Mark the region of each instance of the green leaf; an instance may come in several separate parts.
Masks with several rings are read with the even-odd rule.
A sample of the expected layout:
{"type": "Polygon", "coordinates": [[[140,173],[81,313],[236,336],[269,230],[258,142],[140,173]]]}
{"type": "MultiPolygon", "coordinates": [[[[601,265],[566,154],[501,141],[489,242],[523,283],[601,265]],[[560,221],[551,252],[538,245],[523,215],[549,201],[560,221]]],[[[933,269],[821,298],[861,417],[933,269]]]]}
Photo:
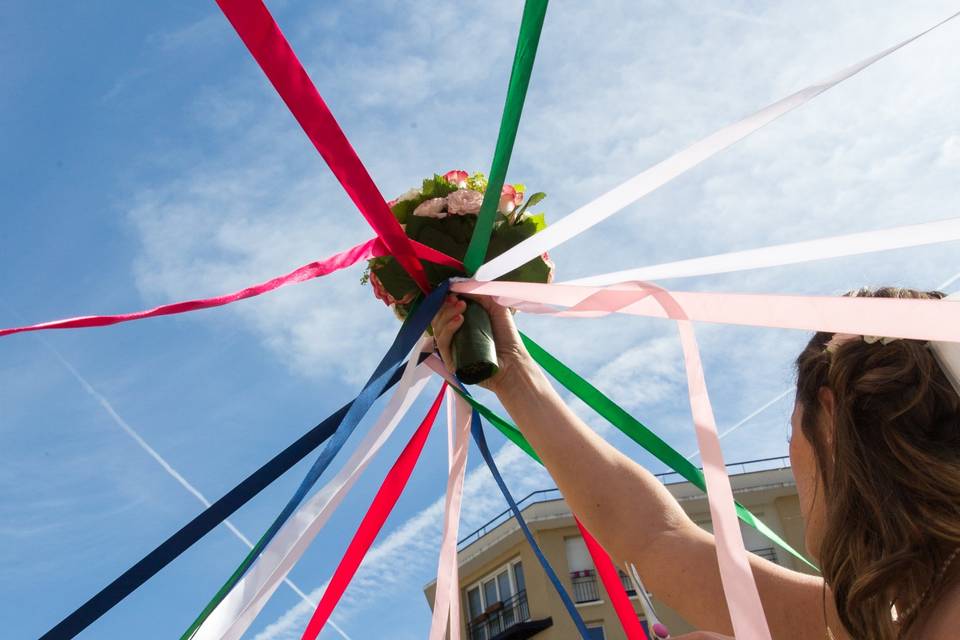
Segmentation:
{"type": "Polygon", "coordinates": [[[375,267],[371,266],[371,270],[378,278],[388,293],[396,299],[401,299],[409,293],[419,291],[417,284],[412,279],[393,257],[386,257],[381,265],[375,267]]]}
{"type": "Polygon", "coordinates": [[[542,192],[537,192],[529,196],[526,201],[520,208],[516,213],[516,217],[519,219],[527,209],[527,208],[540,202],[546,197],[546,194],[542,192]]]}
{"type": "Polygon", "coordinates": [[[395,217],[399,223],[404,224],[412,214],[414,210],[425,198],[417,198],[398,202],[393,206],[392,211],[395,217]]]}
{"type": "Polygon", "coordinates": [[[448,181],[442,175],[434,174],[433,178],[426,178],[423,182],[422,194],[425,200],[438,197],[445,197],[459,188],[448,181]]]}
{"type": "Polygon", "coordinates": [[[546,218],[545,214],[528,214],[521,219],[521,222],[530,221],[535,225],[535,232],[539,232],[543,230],[547,227],[546,218]]]}
{"type": "MultiPolygon", "coordinates": [[[[515,225],[503,225],[495,230],[491,237],[486,259],[488,261],[530,237],[545,227],[544,216],[526,216],[515,225]]],[[[546,283],[551,271],[550,267],[540,256],[502,276],[500,280],[546,283]]]]}

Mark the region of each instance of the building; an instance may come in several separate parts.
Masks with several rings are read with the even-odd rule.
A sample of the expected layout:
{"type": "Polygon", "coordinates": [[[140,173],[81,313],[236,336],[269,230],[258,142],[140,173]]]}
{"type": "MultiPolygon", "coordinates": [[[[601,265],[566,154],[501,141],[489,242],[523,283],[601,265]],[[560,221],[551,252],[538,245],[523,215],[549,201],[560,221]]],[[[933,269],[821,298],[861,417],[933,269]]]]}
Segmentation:
{"type": "MultiPolygon", "coordinates": [[[[467,640],[568,640],[579,637],[573,624],[508,509],[459,541],[458,554],[461,601],[461,637],[467,640]]],[[[541,549],[567,589],[596,640],[625,640],[625,636],[567,505],[556,489],[547,489],[527,495],[518,503],[541,549]]],[[[803,525],[798,497],[788,458],[772,458],[727,465],[735,497],[795,549],[803,550],[803,525]]],[[[673,473],[658,476],[695,522],[710,530],[710,516],[706,498],[699,490],[673,473]]],[[[794,570],[806,570],[806,566],[750,528],[742,525],[745,545],[750,551],[794,570]]],[[[658,614],[675,636],[693,629],[681,617],[652,596],[658,614]]],[[[621,576],[638,616],[642,618],[640,605],[626,576],[621,576]]],[[[429,604],[434,602],[435,581],[423,588],[429,604]]]]}

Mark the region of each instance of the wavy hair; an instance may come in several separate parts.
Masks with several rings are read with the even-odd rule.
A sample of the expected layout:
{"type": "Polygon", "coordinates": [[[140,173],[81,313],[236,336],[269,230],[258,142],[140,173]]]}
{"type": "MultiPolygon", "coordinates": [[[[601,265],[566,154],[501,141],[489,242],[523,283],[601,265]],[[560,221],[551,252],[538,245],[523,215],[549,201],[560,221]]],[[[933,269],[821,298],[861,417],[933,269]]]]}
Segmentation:
{"type": "MultiPolygon", "coordinates": [[[[821,332],[814,335],[797,360],[797,400],[804,409],[801,429],[812,446],[818,472],[817,499],[823,498],[826,518],[819,558],[841,622],[854,639],[893,640],[907,633],[916,620],[917,608],[907,611],[913,605],[937,600],[944,583],[939,571],[953,550],[960,547],[960,400],[925,341],[899,339],[885,344],[850,339],[829,352],[825,348],[833,334],[821,332]],[[824,387],[831,389],[835,400],[832,416],[824,416],[818,393],[824,387]],[[894,602],[905,612],[897,622],[890,615],[894,602]],[[832,418],[832,433],[825,432],[826,418],[832,418]]],[[[846,295],[861,297],[940,299],[944,294],[898,288],[861,289],[846,295]]]]}

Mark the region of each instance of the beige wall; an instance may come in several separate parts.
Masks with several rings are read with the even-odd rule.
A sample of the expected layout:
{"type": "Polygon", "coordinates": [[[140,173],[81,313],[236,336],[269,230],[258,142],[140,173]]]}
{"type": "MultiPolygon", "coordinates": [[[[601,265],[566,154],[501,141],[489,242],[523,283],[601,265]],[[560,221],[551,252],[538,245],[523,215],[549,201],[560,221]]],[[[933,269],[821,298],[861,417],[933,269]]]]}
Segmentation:
{"type": "MultiPolygon", "coordinates": [[[[460,552],[461,618],[465,618],[467,609],[463,590],[515,558],[520,558],[523,563],[531,620],[552,617],[553,626],[535,635],[537,640],[568,640],[579,636],[559,597],[551,585],[514,521],[509,520],[460,552]]],[[[804,530],[796,490],[788,470],[731,476],[735,497],[794,548],[803,551],[804,530]]],[[[532,505],[523,511],[538,544],[569,593],[574,593],[566,556],[565,538],[581,535],[564,503],[560,500],[532,505]]],[[[625,635],[601,582],[597,577],[600,601],[577,606],[586,624],[602,623],[607,640],[626,640],[625,635]]],[[[685,484],[667,485],[693,520],[709,524],[709,508],[703,495],[685,484]]],[[[656,611],[675,636],[693,630],[678,614],[655,598],[656,611]]],[[[782,550],[776,549],[777,562],[789,568],[810,571],[808,567],[782,550]]],[[[434,587],[431,583],[424,592],[432,607],[434,587]]],[[[769,547],[772,543],[762,542],[751,533],[747,538],[769,547]]],[[[460,619],[462,637],[467,638],[465,620],[460,619]]],[[[634,611],[641,612],[639,601],[633,598],[634,611]]]]}

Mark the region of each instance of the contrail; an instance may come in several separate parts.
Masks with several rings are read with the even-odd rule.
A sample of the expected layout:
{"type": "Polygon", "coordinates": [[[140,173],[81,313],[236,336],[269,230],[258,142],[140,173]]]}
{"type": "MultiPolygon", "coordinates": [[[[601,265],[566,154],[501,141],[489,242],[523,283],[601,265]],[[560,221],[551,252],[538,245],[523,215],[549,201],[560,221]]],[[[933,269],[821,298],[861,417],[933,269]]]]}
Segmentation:
{"type": "MultiPolygon", "coordinates": [[[[173,478],[187,491],[206,507],[210,507],[212,503],[196,488],[164,459],[136,430],[131,427],[123,417],[119,415],[107,398],[97,391],[58,350],[44,340],[37,338],[59,361],[72,375],[90,396],[94,398],[108,414],[114,422],[163,468],[165,472],[173,478]]],[[[306,603],[315,608],[318,604],[287,577],[283,581],[306,603]]],[[[230,520],[226,520],[222,523],[240,540],[249,548],[253,548],[253,544],[230,520]]],[[[345,631],[331,620],[328,624],[345,640],[352,640],[345,631]]]]}
{"type": "MultiPolygon", "coordinates": [[[[792,385],[776,396],[735,424],[720,434],[718,439],[723,439],[731,433],[735,431],[780,400],[795,390],[792,385]]],[[[700,455],[700,451],[696,450],[685,456],[688,461],[700,455]]]]}

